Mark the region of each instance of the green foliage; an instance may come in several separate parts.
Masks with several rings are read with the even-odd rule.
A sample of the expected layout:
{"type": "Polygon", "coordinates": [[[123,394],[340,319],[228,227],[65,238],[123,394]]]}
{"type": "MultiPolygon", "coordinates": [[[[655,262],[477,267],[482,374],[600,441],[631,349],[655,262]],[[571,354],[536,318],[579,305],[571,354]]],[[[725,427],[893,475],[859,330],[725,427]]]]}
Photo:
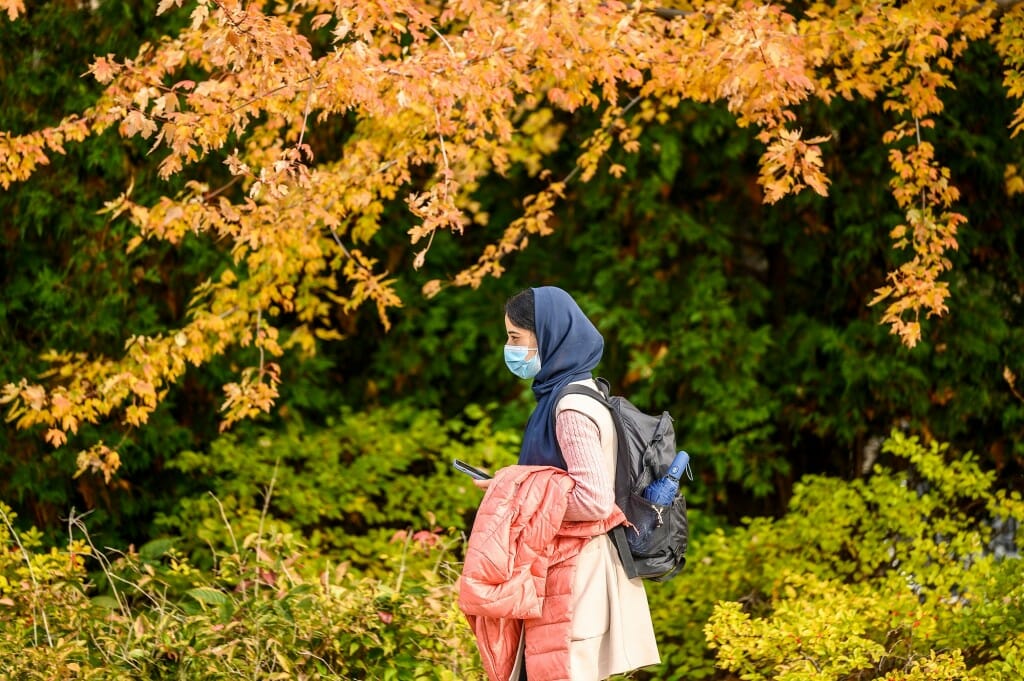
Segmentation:
{"type": "MultiPolygon", "coordinates": [[[[3,506],[0,606],[7,616],[0,628],[0,665],[23,678],[223,678],[238,674],[268,678],[376,678],[471,679],[481,675],[471,633],[456,608],[454,579],[465,521],[456,517],[479,500],[447,467],[449,454],[495,466],[511,455],[481,412],[471,412],[446,435],[436,424],[436,415],[398,406],[376,421],[362,416],[362,438],[351,414],[302,438],[254,434],[252,442],[230,435],[219,441],[235,463],[219,460],[187,471],[206,476],[235,506],[207,494],[212,505],[167,524],[196,523],[188,536],[158,539],[125,553],[97,552],[80,518],[72,514],[70,544],[46,550],[38,531],[14,532],[11,510],[3,506]],[[385,478],[407,496],[399,470],[416,464],[396,443],[407,428],[436,466],[420,480],[435,502],[411,517],[394,506],[348,506],[351,490],[325,476],[323,486],[303,486],[290,470],[299,460],[314,480],[323,448],[376,447],[385,478]],[[379,527],[347,542],[329,531],[321,507],[331,493],[365,528],[379,527]],[[269,477],[246,495],[239,480],[243,459],[269,477]],[[416,530],[432,508],[451,519],[451,530],[416,530]],[[382,531],[390,521],[410,531],[382,531]],[[373,556],[353,548],[365,541],[373,556]]],[[[714,529],[701,512],[694,512],[689,566],[675,581],[648,587],[663,663],[634,677],[668,681],[736,675],[744,679],[816,679],[919,681],[938,679],[1017,679],[1023,666],[1024,588],[1019,579],[1019,557],[1002,557],[992,552],[993,521],[1024,522],[1024,503],[1018,494],[993,489],[994,474],[981,471],[974,455],[952,456],[948,448],[894,433],[882,448],[889,465],[877,465],[870,477],[849,482],[826,476],[808,476],[795,489],[790,511],[780,519],[753,518],[736,530],[714,529]]],[[[329,453],[325,460],[340,462],[343,455],[329,453]]]]}
{"type": "Polygon", "coordinates": [[[645,153],[610,157],[628,169],[621,178],[596,176],[590,184],[571,187],[570,200],[559,213],[559,231],[540,247],[517,255],[506,276],[525,284],[555,283],[572,291],[606,336],[606,356],[599,370],[619,389],[650,409],[669,408],[678,418],[677,431],[698,465],[703,457],[706,489],[693,490],[694,503],[731,515],[783,512],[793,482],[805,473],[828,472],[851,478],[870,466],[873,445],[894,427],[902,425],[977,452],[987,468],[1000,467],[1006,485],[1024,468],[1022,402],[1002,378],[1005,368],[1024,376],[1020,263],[1021,233],[1007,211],[1020,212],[1021,195],[1008,195],[1003,175],[1022,155],[1020,139],[1009,139],[1001,122],[1012,118],[1012,106],[998,90],[998,60],[989,48],[975,45],[957,76],[957,91],[947,92],[950,135],[924,131],[965,191],[961,208],[970,220],[954,259],[953,308],[947,318],[929,321],[922,346],[907,352],[878,324],[879,312],[864,305],[872,289],[884,283],[886,270],[905,258],[878,236],[903,220],[888,192],[886,150],[868,145],[892,122],[865,104],[840,100],[808,108],[801,117],[832,137],[825,150],[833,180],[829,198],[803,194],[765,209],[750,176],[762,147],[751,132],[735,129],[727,111],[685,102],[640,138],[645,153]],[[992,104],[982,112],[975,105],[981,99],[992,104]],[[572,267],[553,267],[552,262],[572,262],[572,267]]]}
{"type": "MultiPolygon", "coordinates": [[[[269,679],[468,679],[481,676],[472,635],[456,605],[452,576],[444,571],[409,572],[392,584],[373,580],[344,578],[342,569],[311,570],[303,561],[305,546],[277,533],[254,537],[239,550],[222,556],[211,571],[199,571],[175,549],[154,543],[111,559],[95,550],[82,522],[74,522],[76,534],[85,534],[63,550],[40,551],[33,531],[19,537],[6,525],[0,528],[4,556],[0,562],[0,665],[9,679],[222,679],[242,677],[269,679]],[[87,580],[82,556],[91,556],[100,566],[99,589],[87,580]]],[[[10,509],[0,506],[6,522],[10,520],[10,509]]]]}
{"type": "Polygon", "coordinates": [[[444,535],[466,527],[466,517],[474,512],[482,495],[466,476],[451,471],[451,459],[459,458],[490,469],[514,462],[519,431],[493,431],[489,412],[495,408],[468,407],[461,418],[442,419],[438,413],[409,404],[398,404],[366,413],[343,408],[339,417],[318,428],[294,421],[277,430],[255,430],[247,436],[228,434],[215,441],[207,452],[182,451],[167,464],[190,478],[201,491],[181,498],[174,510],[158,518],[157,526],[181,536],[177,546],[197,559],[211,545],[215,550],[230,549],[235,541],[226,533],[225,517],[241,538],[267,528],[308,538],[311,546],[323,552],[343,556],[353,569],[379,574],[393,574],[395,565],[378,560],[389,544],[415,532],[419,542],[439,542],[444,535]]]}
{"type": "Polygon", "coordinates": [[[789,512],[781,519],[751,518],[742,529],[694,538],[689,568],[664,591],[651,590],[658,631],[666,632],[664,679],[708,678],[714,666],[745,679],[901,679],[1012,679],[1022,663],[1019,650],[1024,623],[1024,587],[1020,580],[1020,557],[1001,557],[991,550],[994,520],[1009,520],[1011,529],[1024,522],[1024,505],[1019,494],[992,489],[993,475],[980,470],[973,454],[953,458],[945,445],[926,446],[897,432],[885,442],[884,451],[895,458],[893,469],[877,466],[870,477],[849,482],[823,476],[808,476],[796,488],[789,512]],[[696,637],[700,621],[705,623],[706,651],[696,637]]]}

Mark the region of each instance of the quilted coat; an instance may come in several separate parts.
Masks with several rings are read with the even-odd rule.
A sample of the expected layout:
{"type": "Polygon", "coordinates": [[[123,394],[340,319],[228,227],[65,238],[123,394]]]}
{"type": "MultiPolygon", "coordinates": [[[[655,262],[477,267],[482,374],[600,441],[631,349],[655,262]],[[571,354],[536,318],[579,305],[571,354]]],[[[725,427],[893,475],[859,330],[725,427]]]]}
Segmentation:
{"type": "MultiPolygon", "coordinates": [[[[460,587],[459,604],[475,634],[485,670],[490,681],[508,681],[514,672],[521,643],[525,648],[525,659],[529,681],[595,681],[596,669],[581,670],[588,658],[608,656],[600,646],[611,630],[620,638],[628,637],[629,622],[605,623],[605,629],[583,641],[575,640],[573,616],[580,599],[577,566],[582,551],[592,555],[585,576],[589,582],[616,558],[605,533],[625,519],[620,510],[600,521],[564,522],[568,494],[574,483],[566,472],[553,467],[511,466],[498,471],[482,502],[470,537],[460,587]]],[[[600,593],[599,600],[605,611],[596,618],[605,621],[628,609],[617,604],[623,584],[635,600],[638,592],[646,615],[646,596],[641,583],[630,584],[622,572],[622,584],[616,586],[618,575],[602,581],[611,584],[612,597],[600,593]]],[[[643,649],[633,658],[640,664],[625,666],[618,651],[602,664],[602,676],[658,661],[652,631],[641,639],[643,649]]],[[[650,630],[649,613],[643,626],[650,630]]],[[[625,644],[616,641],[616,650],[625,644]]]]}

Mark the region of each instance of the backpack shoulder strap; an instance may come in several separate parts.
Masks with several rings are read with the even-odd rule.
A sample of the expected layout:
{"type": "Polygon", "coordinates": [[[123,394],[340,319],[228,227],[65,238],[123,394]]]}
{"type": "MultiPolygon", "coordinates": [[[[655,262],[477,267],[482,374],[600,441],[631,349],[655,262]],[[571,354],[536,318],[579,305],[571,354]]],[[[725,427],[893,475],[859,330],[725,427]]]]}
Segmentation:
{"type": "Polygon", "coordinates": [[[609,411],[616,435],[616,457],[615,496],[616,502],[622,507],[629,496],[631,484],[630,477],[629,456],[625,449],[628,445],[628,440],[619,414],[612,404],[610,396],[610,385],[605,378],[594,378],[600,390],[595,390],[587,386],[576,384],[570,384],[563,387],[556,396],[556,404],[566,395],[574,394],[588,396],[602,403],[609,411]]]}
{"type": "Polygon", "coordinates": [[[598,386],[598,391],[588,386],[572,383],[562,387],[556,396],[555,405],[564,397],[571,394],[582,395],[590,397],[600,402],[609,408],[610,386],[608,382],[602,378],[596,378],[594,379],[598,386]]]}

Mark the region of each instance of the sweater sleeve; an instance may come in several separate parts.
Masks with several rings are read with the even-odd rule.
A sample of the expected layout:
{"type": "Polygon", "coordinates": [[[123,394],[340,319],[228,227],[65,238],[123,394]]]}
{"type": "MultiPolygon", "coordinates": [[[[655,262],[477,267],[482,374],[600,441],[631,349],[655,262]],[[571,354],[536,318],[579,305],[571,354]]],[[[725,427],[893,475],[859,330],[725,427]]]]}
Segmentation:
{"type": "Polygon", "coordinates": [[[567,470],[575,485],[569,497],[564,520],[579,521],[601,520],[609,516],[614,507],[614,482],[609,477],[603,462],[603,453],[598,426],[592,419],[578,411],[567,409],[557,414],[556,421],[556,436],[567,466],[567,470]]]}

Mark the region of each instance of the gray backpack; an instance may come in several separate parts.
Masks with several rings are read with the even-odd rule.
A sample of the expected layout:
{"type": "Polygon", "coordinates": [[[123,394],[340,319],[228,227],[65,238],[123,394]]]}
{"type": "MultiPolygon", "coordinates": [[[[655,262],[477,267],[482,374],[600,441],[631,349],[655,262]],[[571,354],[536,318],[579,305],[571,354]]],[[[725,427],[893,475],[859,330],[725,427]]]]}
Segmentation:
{"type": "Polygon", "coordinates": [[[658,582],[666,582],[680,572],[685,565],[688,540],[688,524],[685,497],[678,493],[672,504],[667,506],[656,505],[642,497],[644,489],[667,473],[677,451],[672,417],[667,412],[654,416],[644,413],[624,397],[611,395],[609,383],[605,379],[597,378],[599,392],[583,385],[571,384],[562,388],[556,398],[556,402],[568,394],[584,395],[599,401],[609,409],[616,430],[617,442],[615,493],[617,504],[625,514],[629,524],[617,526],[610,533],[629,578],[640,577],[658,582]]]}

